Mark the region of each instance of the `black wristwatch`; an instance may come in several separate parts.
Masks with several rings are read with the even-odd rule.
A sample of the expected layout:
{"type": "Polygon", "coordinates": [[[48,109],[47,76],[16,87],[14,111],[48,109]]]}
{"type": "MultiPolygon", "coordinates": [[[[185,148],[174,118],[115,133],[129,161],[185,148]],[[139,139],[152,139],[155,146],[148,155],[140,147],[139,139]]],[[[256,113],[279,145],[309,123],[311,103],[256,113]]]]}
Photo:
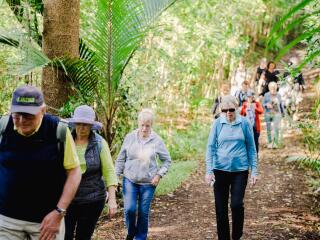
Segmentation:
{"type": "Polygon", "coordinates": [[[55,209],[58,213],[60,215],[63,217],[66,215],[66,209],[61,209],[63,208],[56,207],[55,209]]]}

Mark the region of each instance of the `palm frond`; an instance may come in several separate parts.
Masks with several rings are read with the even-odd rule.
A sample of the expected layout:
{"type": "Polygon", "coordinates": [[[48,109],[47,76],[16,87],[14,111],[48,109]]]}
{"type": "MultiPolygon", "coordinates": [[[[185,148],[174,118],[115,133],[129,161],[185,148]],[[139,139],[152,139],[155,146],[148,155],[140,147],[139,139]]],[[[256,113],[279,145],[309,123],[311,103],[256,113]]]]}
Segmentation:
{"type": "Polygon", "coordinates": [[[46,66],[50,64],[52,61],[43,53],[41,49],[39,49],[39,46],[35,46],[32,42],[26,41],[22,41],[21,44],[21,49],[23,49],[24,57],[21,64],[15,72],[19,75],[24,75],[33,70],[37,68],[41,68],[46,66]]]}
{"type": "Polygon", "coordinates": [[[282,30],[271,35],[270,36],[267,47],[269,49],[273,46],[274,46],[278,39],[282,37],[291,30],[295,27],[299,25],[308,18],[318,14],[320,13],[320,10],[313,12],[309,14],[306,14],[294,20],[290,23],[282,30]]]}
{"type": "Polygon", "coordinates": [[[20,64],[16,69],[12,71],[12,74],[24,75],[33,70],[40,67],[43,67],[51,63],[51,61],[42,51],[39,46],[35,44],[31,41],[22,33],[17,31],[13,32],[9,32],[3,33],[6,31],[2,30],[0,32],[0,42],[15,48],[19,48],[23,54],[23,58],[20,64]]]}
{"type": "Polygon", "coordinates": [[[318,50],[317,50],[307,55],[296,69],[293,70],[292,75],[294,76],[300,72],[305,65],[309,63],[315,58],[320,55],[320,49],[318,50]]]}
{"type": "MultiPolygon", "coordinates": [[[[289,10],[274,26],[271,30],[269,36],[273,36],[283,25],[286,21],[299,11],[302,9],[311,2],[315,0],[302,0],[302,1],[289,10]]],[[[269,43],[266,44],[269,45],[269,43]]]]}
{"type": "Polygon", "coordinates": [[[42,0],[6,0],[7,3],[18,21],[25,30],[29,32],[30,35],[36,43],[40,46],[42,45],[42,36],[39,30],[39,22],[37,17],[37,13],[43,14],[43,4],[42,0]]]}
{"type": "Polygon", "coordinates": [[[15,40],[16,39],[11,38],[5,34],[1,33],[0,34],[0,43],[13,47],[16,47],[16,49],[19,45],[19,41],[15,40]]]}
{"type": "MultiPolygon", "coordinates": [[[[104,83],[109,95],[114,95],[118,87],[124,70],[132,56],[144,38],[153,21],[168,7],[176,1],[172,0],[108,0],[98,0],[97,4],[98,8],[95,19],[88,22],[92,27],[92,31],[87,34],[84,41],[90,52],[90,61],[94,62],[100,81],[104,83]]],[[[78,79],[77,82],[90,82],[92,79],[78,79]]],[[[81,75],[82,78],[87,75],[81,75]]]]}
{"type": "Polygon", "coordinates": [[[312,29],[309,31],[307,31],[302,34],[288,44],[283,48],[281,50],[277,56],[275,60],[275,61],[279,61],[290,49],[299,43],[303,40],[308,38],[312,36],[316,33],[318,33],[320,32],[320,28],[315,28],[317,29],[312,29]]]}

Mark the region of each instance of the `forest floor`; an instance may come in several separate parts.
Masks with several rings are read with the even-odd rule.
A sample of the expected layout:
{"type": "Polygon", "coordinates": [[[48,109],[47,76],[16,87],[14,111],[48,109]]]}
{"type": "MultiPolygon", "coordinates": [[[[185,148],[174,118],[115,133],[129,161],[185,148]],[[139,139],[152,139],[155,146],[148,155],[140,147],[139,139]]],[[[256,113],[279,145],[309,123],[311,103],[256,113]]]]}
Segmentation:
{"type": "MultiPolygon", "coordinates": [[[[304,151],[303,146],[299,140],[299,133],[297,129],[287,129],[284,133],[284,147],[272,150],[265,148],[266,134],[264,125],[261,140],[259,167],[260,176],[257,184],[254,188],[247,187],[245,199],[245,223],[243,240],[269,240],[273,239],[282,240],[320,240],[320,219],[319,212],[315,214],[315,209],[319,207],[319,195],[316,197],[311,194],[307,180],[312,173],[304,169],[299,168],[286,160],[288,156],[302,155],[304,151]]],[[[151,209],[149,235],[149,240],[194,240],[217,239],[213,192],[211,188],[204,184],[204,160],[199,160],[200,164],[196,172],[178,189],[173,193],[155,198],[151,209]]],[[[120,211],[116,218],[110,221],[102,218],[95,233],[96,239],[121,240],[125,238],[125,228],[123,218],[123,211],[120,211]]],[[[310,110],[314,93],[310,88],[305,94],[301,116],[303,118],[310,110]]]]}

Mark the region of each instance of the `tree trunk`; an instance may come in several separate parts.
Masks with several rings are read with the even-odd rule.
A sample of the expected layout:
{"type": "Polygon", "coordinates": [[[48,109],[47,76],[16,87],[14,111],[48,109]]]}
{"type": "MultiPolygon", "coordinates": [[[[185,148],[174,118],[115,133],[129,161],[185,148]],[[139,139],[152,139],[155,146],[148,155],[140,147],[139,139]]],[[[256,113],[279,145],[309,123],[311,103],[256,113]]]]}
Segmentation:
{"type": "MultiPolygon", "coordinates": [[[[72,57],[79,57],[79,40],[80,0],[44,0],[43,35],[43,45],[42,47],[44,52],[50,59],[67,56],[72,57]]],[[[46,103],[49,108],[49,112],[55,112],[67,101],[71,91],[70,85],[64,73],[54,68],[46,67],[42,73],[42,87],[44,94],[46,103]]]]}

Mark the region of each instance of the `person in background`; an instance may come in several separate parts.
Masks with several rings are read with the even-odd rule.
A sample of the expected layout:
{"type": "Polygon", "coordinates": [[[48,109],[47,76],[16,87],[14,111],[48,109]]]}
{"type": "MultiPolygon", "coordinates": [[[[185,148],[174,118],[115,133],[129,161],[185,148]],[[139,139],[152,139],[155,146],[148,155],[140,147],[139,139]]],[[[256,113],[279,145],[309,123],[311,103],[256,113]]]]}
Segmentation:
{"type": "Polygon", "coordinates": [[[250,184],[255,186],[257,179],[257,158],[252,127],[248,120],[235,112],[238,106],[236,97],[228,95],[222,98],[221,107],[221,116],[213,123],[208,140],[206,155],[206,173],[205,180],[207,184],[213,184],[214,195],[215,199],[216,217],[218,237],[219,240],[230,240],[230,231],[228,215],[228,208],[229,194],[231,193],[232,233],[232,240],[240,240],[243,233],[244,217],[244,198],[249,172],[251,170],[250,184]]]}
{"type": "Polygon", "coordinates": [[[216,98],[212,107],[212,112],[214,119],[218,118],[220,114],[220,105],[222,97],[228,95],[230,91],[230,89],[228,85],[229,84],[222,84],[220,90],[220,95],[216,98]]]}
{"type": "Polygon", "coordinates": [[[257,92],[259,97],[263,97],[263,96],[264,92],[263,94],[265,87],[266,89],[266,81],[265,72],[263,72],[260,77],[257,87],[257,92]]]}
{"type": "Polygon", "coordinates": [[[267,62],[266,58],[262,58],[260,62],[260,65],[257,67],[256,72],[254,78],[256,87],[257,85],[258,87],[258,84],[262,74],[265,73],[266,69],[267,71],[267,62]]]}
{"type": "Polygon", "coordinates": [[[106,199],[108,199],[108,205],[110,218],[115,215],[117,207],[115,194],[117,183],[117,178],[110,152],[107,142],[97,133],[93,130],[99,130],[103,125],[99,122],[95,121],[95,113],[93,109],[85,104],[76,108],[72,118],[68,122],[75,128],[72,132],[80,162],[82,173],[82,179],[76,195],[69,208],[65,219],[66,227],[66,231],[65,240],[90,240],[94,231],[98,219],[105,205],[106,199]],[[106,186],[109,191],[106,193],[106,186]]]}
{"type": "Polygon", "coordinates": [[[264,111],[262,106],[260,102],[255,100],[254,92],[253,91],[249,91],[247,95],[247,100],[243,103],[240,115],[247,117],[248,120],[251,124],[253,128],[254,138],[257,155],[259,152],[259,140],[261,129],[261,125],[260,116],[264,111]]]}
{"type": "Polygon", "coordinates": [[[242,85],[241,90],[240,90],[235,93],[235,97],[237,98],[239,105],[239,107],[242,107],[243,102],[247,100],[247,95],[250,90],[249,91],[250,85],[249,81],[245,80],[246,81],[243,81],[242,85]]]}
{"type": "Polygon", "coordinates": [[[65,231],[64,217],[68,207],[76,192],[81,179],[81,174],[78,157],[76,153],[75,145],[67,125],[60,122],[58,117],[45,113],[46,109],[43,94],[38,88],[28,85],[16,88],[13,94],[9,117],[4,115],[1,119],[0,167],[0,240],[23,240],[27,239],[54,240],[63,240],[65,231]]]}
{"type": "Polygon", "coordinates": [[[273,82],[277,83],[279,80],[278,76],[277,76],[279,73],[279,71],[274,68],[276,68],[276,64],[272,61],[269,61],[267,65],[267,70],[265,71],[265,75],[266,81],[261,95],[264,96],[268,91],[269,93],[269,83],[273,82]]]}
{"type": "Polygon", "coordinates": [[[230,90],[231,95],[235,95],[236,92],[241,90],[241,88],[243,81],[247,80],[249,76],[248,73],[247,68],[246,70],[245,64],[243,60],[240,60],[238,68],[236,69],[232,78],[231,79],[231,92],[230,90]]]}
{"type": "Polygon", "coordinates": [[[281,119],[284,114],[284,111],[280,94],[277,91],[277,87],[278,87],[276,82],[270,82],[268,86],[268,87],[270,91],[265,94],[263,101],[264,112],[265,120],[267,127],[267,148],[278,148],[279,144],[279,135],[281,119]],[[273,137],[272,134],[272,129],[273,131],[273,137]]]}
{"type": "MultiPolygon", "coordinates": [[[[299,110],[299,106],[303,99],[303,92],[305,88],[305,81],[303,75],[301,71],[296,73],[297,74],[293,77],[289,71],[286,71],[283,75],[283,76],[286,81],[287,88],[290,87],[291,91],[287,95],[287,101],[285,105],[287,111],[293,118],[293,120],[297,120],[299,119],[298,114],[299,110]],[[288,100],[289,97],[290,100],[288,100]]],[[[298,67],[298,59],[295,57],[291,58],[287,66],[294,70],[294,68],[298,67]]],[[[289,91],[284,91],[287,92],[289,91]]]]}
{"type": "MultiPolygon", "coordinates": [[[[301,71],[300,71],[295,75],[293,83],[299,85],[298,90],[303,91],[303,90],[305,87],[305,81],[303,75],[301,71]]],[[[288,63],[288,68],[289,66],[292,70],[293,69],[297,67],[298,67],[298,59],[296,58],[291,58],[289,62],[288,63]]],[[[286,71],[285,73],[284,71],[283,77],[285,78],[291,75],[292,74],[288,71],[286,71]]]]}
{"type": "Polygon", "coordinates": [[[154,113],[149,109],[144,109],[139,113],[138,120],[138,128],[126,136],[116,161],[116,173],[119,177],[123,174],[123,187],[124,209],[125,221],[127,229],[127,235],[126,240],[147,240],[149,217],[149,211],[156,187],[159,183],[160,179],[166,174],[171,164],[171,159],[169,154],[163,141],[152,129],[154,121],[154,113]],[[164,163],[159,167],[157,164],[157,158],[164,163]],[[138,211],[136,216],[137,209],[138,211]]]}

